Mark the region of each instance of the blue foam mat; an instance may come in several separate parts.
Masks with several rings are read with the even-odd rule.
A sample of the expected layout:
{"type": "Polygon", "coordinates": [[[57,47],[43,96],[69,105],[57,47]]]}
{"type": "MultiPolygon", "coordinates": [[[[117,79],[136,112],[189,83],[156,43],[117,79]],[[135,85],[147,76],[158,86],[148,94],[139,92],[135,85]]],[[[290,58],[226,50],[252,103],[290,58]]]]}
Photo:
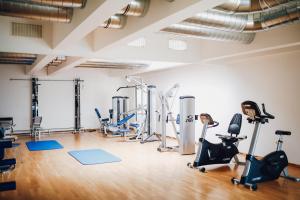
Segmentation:
{"type": "Polygon", "coordinates": [[[120,162],[121,160],[121,159],[112,154],[105,151],[101,149],[87,149],[89,150],[84,150],[72,151],[68,152],[69,154],[82,164],[85,165],[103,164],[105,163],[120,162]]]}
{"type": "Polygon", "coordinates": [[[55,140],[46,140],[42,141],[34,141],[26,142],[27,147],[29,150],[30,151],[40,151],[47,150],[62,149],[63,147],[62,145],[55,140]]]}

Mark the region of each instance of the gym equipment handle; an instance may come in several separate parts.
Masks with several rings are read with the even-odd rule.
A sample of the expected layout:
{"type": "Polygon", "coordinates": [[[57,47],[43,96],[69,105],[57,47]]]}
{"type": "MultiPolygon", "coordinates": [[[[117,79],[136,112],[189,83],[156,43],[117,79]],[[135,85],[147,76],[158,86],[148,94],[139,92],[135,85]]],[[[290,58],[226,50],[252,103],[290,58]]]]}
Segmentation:
{"type": "Polygon", "coordinates": [[[270,113],[266,112],[265,106],[264,102],[262,105],[263,112],[266,116],[266,118],[273,119],[275,119],[275,116],[271,115],[270,113]]]}

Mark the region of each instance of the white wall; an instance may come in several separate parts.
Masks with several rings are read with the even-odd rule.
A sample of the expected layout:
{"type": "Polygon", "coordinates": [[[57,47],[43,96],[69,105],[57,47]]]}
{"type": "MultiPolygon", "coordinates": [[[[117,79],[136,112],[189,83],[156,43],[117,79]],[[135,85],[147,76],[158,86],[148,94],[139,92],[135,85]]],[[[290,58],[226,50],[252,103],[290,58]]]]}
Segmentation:
{"type": "MultiPolygon", "coordinates": [[[[55,76],[47,77],[44,73],[37,77],[43,79],[68,79],[81,78],[84,82],[81,89],[81,123],[84,128],[98,128],[98,122],[94,110],[95,106],[101,110],[103,117],[108,116],[108,111],[111,107],[111,97],[116,94],[116,89],[121,85],[126,85],[124,77],[115,77],[107,75],[104,70],[84,69],[78,69],[78,68],[55,76]]],[[[28,130],[30,126],[31,106],[31,85],[30,81],[9,81],[10,78],[31,78],[28,76],[24,75],[24,66],[12,65],[0,65],[0,92],[1,96],[0,111],[0,117],[13,116],[16,125],[15,130],[28,130]]],[[[45,128],[67,128],[74,127],[74,89],[73,82],[39,82],[42,84],[39,88],[39,110],[40,114],[43,118],[42,126],[45,128]]],[[[117,94],[120,95],[127,95],[125,90],[117,94]]]]}
{"type": "MultiPolygon", "coordinates": [[[[159,90],[166,90],[177,82],[181,85],[179,95],[194,95],[196,98],[196,113],[210,113],[215,120],[220,122],[220,126],[208,132],[208,139],[215,142],[219,140],[213,135],[216,133],[226,133],[229,122],[234,113],[241,112],[240,103],[245,100],[252,100],[258,103],[265,103],[268,111],[276,116],[275,120],[270,120],[269,124],[263,125],[257,146],[256,155],[264,155],[275,149],[275,142],[277,138],[274,133],[276,129],[288,130],[292,131],[292,136],[284,138],[284,147],[291,162],[300,164],[300,158],[297,153],[299,149],[300,133],[299,112],[300,114],[300,98],[299,89],[300,81],[299,77],[300,73],[299,63],[300,59],[300,51],[294,52],[254,58],[226,65],[225,64],[216,66],[208,65],[196,65],[143,74],[142,77],[149,83],[157,85],[159,90]]],[[[253,129],[253,125],[247,123],[245,115],[244,117],[241,133],[243,135],[247,135],[248,139],[240,144],[240,152],[247,152],[249,147],[253,129]]],[[[199,138],[202,125],[197,121],[196,130],[196,138],[199,138]]],[[[179,101],[178,99],[173,113],[177,114],[179,107],[179,101]]]]}

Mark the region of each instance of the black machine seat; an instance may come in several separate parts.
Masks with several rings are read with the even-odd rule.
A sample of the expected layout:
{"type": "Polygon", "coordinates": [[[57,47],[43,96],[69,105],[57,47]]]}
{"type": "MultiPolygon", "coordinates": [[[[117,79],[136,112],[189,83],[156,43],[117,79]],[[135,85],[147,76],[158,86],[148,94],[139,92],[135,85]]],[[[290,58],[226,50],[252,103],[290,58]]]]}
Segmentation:
{"type": "Polygon", "coordinates": [[[240,140],[246,139],[246,137],[238,137],[238,136],[240,133],[242,122],[242,115],[240,113],[236,113],[232,118],[229,125],[228,129],[228,133],[231,135],[227,135],[215,134],[223,141],[221,142],[230,143],[235,143],[239,141],[240,140]]]}
{"type": "Polygon", "coordinates": [[[235,136],[239,135],[241,129],[242,121],[242,115],[240,113],[236,113],[236,115],[235,113],[231,120],[228,128],[228,133],[232,135],[233,134],[237,135],[235,136]]]}
{"type": "Polygon", "coordinates": [[[236,137],[231,136],[227,135],[216,134],[216,136],[217,136],[223,141],[221,142],[230,143],[236,143],[239,139],[236,137]]]}
{"type": "Polygon", "coordinates": [[[276,130],[275,133],[277,135],[291,135],[291,132],[290,131],[276,130]]]}

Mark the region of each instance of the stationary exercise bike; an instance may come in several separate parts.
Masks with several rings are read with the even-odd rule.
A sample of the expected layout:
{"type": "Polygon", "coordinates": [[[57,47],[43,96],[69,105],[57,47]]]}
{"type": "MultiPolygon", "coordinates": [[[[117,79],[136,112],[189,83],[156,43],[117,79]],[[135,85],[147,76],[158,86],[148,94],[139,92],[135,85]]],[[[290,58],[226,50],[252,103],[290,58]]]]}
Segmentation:
{"type": "Polygon", "coordinates": [[[253,191],[257,189],[257,183],[274,180],[281,176],[290,180],[294,181],[299,182],[300,180],[299,178],[293,177],[288,175],[288,159],[286,154],[282,149],[283,140],[282,139],[284,135],[291,135],[291,132],[287,131],[282,131],[278,130],[274,133],[279,136],[277,143],[277,147],[276,151],[270,153],[264,157],[260,160],[256,159],[254,155],[255,148],[257,141],[261,124],[268,123],[269,119],[274,119],[275,117],[267,112],[266,112],[264,103],[262,104],[263,114],[261,112],[258,106],[255,102],[250,101],[246,101],[241,104],[242,108],[244,114],[248,116],[247,119],[249,123],[255,123],[254,133],[253,134],[249,151],[246,157],[246,165],[240,180],[233,178],[231,180],[233,184],[242,184],[248,187],[253,191]]]}
{"type": "Polygon", "coordinates": [[[211,128],[215,127],[219,125],[219,123],[213,120],[209,114],[205,113],[200,115],[201,122],[203,123],[203,127],[202,134],[199,140],[199,146],[196,157],[195,161],[193,163],[188,163],[187,165],[192,168],[199,168],[199,171],[205,172],[205,167],[200,167],[202,166],[216,164],[227,164],[231,162],[232,158],[236,159],[235,160],[236,164],[244,164],[238,160],[237,155],[239,152],[237,147],[240,141],[247,138],[246,136],[242,137],[238,137],[241,127],[242,119],[242,115],[238,113],[235,114],[232,119],[228,128],[228,133],[231,135],[224,135],[216,134],[223,142],[215,144],[209,142],[205,139],[207,130],[211,128]]]}

